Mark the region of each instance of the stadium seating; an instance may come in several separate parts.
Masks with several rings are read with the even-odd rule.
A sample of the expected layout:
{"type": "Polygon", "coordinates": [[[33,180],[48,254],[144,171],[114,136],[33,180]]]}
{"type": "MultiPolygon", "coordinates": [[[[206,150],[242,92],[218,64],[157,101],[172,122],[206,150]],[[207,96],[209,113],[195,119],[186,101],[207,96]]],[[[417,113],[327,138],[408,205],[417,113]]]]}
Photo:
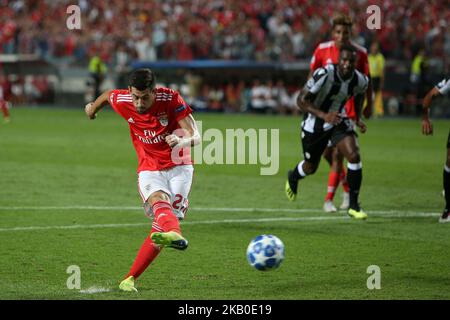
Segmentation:
{"type": "Polygon", "coordinates": [[[208,0],[186,1],[172,1],[158,0],[145,2],[135,0],[123,1],[119,0],[79,1],[82,18],[81,31],[70,31],[60,23],[68,17],[65,1],[52,1],[36,0],[32,1],[12,0],[0,9],[1,16],[0,27],[4,36],[2,43],[3,53],[38,53],[47,58],[70,58],[74,61],[86,62],[92,52],[100,53],[103,59],[111,64],[117,63],[117,51],[126,52],[127,58],[150,61],[155,60],[229,59],[250,59],[258,61],[291,61],[303,58],[309,58],[318,43],[330,37],[330,17],[339,12],[350,13],[355,22],[354,31],[356,39],[362,44],[368,46],[375,38],[380,41],[383,54],[388,58],[412,59],[415,49],[424,45],[431,56],[442,58],[450,56],[450,38],[447,31],[450,11],[445,9],[446,0],[439,0],[430,2],[421,0],[401,1],[325,1],[293,0],[271,1],[216,1],[208,0]],[[366,27],[367,16],[366,10],[369,4],[379,4],[381,8],[383,29],[369,31],[366,27]]]}

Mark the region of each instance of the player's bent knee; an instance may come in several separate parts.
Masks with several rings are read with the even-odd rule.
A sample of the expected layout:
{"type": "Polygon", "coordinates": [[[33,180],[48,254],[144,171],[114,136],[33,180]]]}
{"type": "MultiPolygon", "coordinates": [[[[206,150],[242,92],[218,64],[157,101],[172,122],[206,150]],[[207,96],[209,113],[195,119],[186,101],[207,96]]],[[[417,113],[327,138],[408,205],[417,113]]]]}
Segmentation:
{"type": "Polygon", "coordinates": [[[359,152],[352,152],[348,157],[347,159],[349,163],[357,163],[361,162],[361,158],[359,152]]]}
{"type": "Polygon", "coordinates": [[[162,201],[166,201],[170,202],[170,198],[165,192],[161,191],[157,191],[153,193],[152,193],[148,199],[148,201],[150,204],[154,204],[155,202],[162,201]]]}

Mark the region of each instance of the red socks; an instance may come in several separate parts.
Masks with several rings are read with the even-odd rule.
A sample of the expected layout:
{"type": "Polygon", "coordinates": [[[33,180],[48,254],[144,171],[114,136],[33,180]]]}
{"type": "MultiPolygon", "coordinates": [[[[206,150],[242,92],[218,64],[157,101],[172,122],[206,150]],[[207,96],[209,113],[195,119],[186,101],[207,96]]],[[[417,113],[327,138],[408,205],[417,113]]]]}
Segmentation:
{"type": "Polygon", "coordinates": [[[332,201],[334,197],[336,189],[339,184],[339,174],[336,172],[330,171],[329,176],[327,194],[325,200],[326,201],[332,201]]]}
{"type": "MultiPolygon", "coordinates": [[[[181,232],[178,219],[172,210],[170,203],[165,201],[159,201],[153,204],[152,208],[154,215],[153,223],[150,235],[155,232],[163,232],[174,231],[181,234],[181,232]]],[[[141,247],[129,272],[125,278],[133,275],[135,279],[140,276],[157,256],[161,250],[161,248],[153,243],[149,235],[145,240],[141,247]]]]}
{"type": "Polygon", "coordinates": [[[163,201],[158,201],[153,204],[152,208],[153,214],[154,212],[153,228],[159,232],[165,232],[174,231],[181,234],[181,232],[178,219],[174,213],[173,214],[172,208],[169,202],[163,201]]]}
{"type": "MultiPolygon", "coordinates": [[[[139,277],[146,269],[150,264],[157,256],[161,250],[159,246],[155,245],[150,238],[150,236],[147,236],[139,251],[131,268],[129,272],[126,276],[125,279],[133,275],[135,279],[139,277]]],[[[153,227],[151,233],[157,231],[153,227]]]]}
{"type": "Polygon", "coordinates": [[[329,176],[327,194],[325,198],[325,201],[333,201],[336,190],[340,182],[341,184],[342,182],[343,191],[347,193],[349,192],[349,186],[346,179],[346,171],[344,167],[343,166],[340,173],[330,171],[329,176]]]}

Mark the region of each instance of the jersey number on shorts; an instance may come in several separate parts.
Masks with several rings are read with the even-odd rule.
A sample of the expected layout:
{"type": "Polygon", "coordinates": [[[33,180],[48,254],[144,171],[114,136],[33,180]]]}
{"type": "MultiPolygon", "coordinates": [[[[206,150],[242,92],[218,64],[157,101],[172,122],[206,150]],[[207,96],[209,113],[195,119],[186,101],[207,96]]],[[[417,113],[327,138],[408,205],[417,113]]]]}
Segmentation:
{"type": "Polygon", "coordinates": [[[172,207],[176,210],[178,210],[184,214],[186,214],[186,212],[188,208],[188,199],[184,198],[183,197],[181,194],[177,194],[175,195],[175,199],[173,202],[172,207]]]}

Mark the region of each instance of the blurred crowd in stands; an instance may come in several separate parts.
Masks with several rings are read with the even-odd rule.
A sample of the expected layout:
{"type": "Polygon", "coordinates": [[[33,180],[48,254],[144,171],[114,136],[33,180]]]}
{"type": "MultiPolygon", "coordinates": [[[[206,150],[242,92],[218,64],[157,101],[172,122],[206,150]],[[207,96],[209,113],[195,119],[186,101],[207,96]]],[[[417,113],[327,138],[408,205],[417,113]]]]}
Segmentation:
{"type": "Polygon", "coordinates": [[[0,72],[0,100],[3,99],[13,105],[21,105],[25,104],[30,105],[42,103],[49,103],[54,101],[55,90],[52,81],[49,81],[49,77],[45,75],[31,76],[32,75],[23,76],[11,75],[7,76],[0,72]]]}
{"type": "Polygon", "coordinates": [[[244,112],[266,114],[288,114],[299,115],[299,110],[296,105],[296,100],[300,91],[298,84],[286,84],[283,79],[261,79],[257,77],[248,82],[243,80],[235,81],[227,81],[220,83],[210,84],[203,81],[197,81],[195,76],[187,77],[187,82],[181,85],[175,84],[158,84],[169,87],[180,92],[185,98],[189,105],[193,107],[196,111],[211,112],[222,112],[229,113],[244,112]]]}
{"type": "Polygon", "coordinates": [[[388,58],[411,60],[420,47],[424,47],[430,56],[444,59],[450,55],[450,34],[449,30],[450,14],[447,0],[338,0],[334,1],[320,0],[269,0],[247,1],[225,0],[154,0],[150,1],[128,0],[78,0],[81,11],[81,30],[68,30],[66,26],[67,7],[78,1],[56,0],[0,0],[0,22],[2,53],[37,53],[46,58],[70,57],[76,61],[87,61],[90,55],[99,53],[103,61],[109,64],[116,64],[128,59],[135,59],[151,61],[160,60],[225,59],[251,59],[257,61],[292,61],[303,58],[310,58],[315,46],[320,42],[330,39],[331,19],[337,13],[348,13],[354,18],[354,39],[368,48],[375,39],[380,42],[382,54],[388,58]],[[381,30],[369,30],[366,25],[369,14],[365,11],[370,4],[378,4],[381,10],[381,30]]]}
{"type": "MultiPolygon", "coordinates": [[[[437,61],[444,68],[450,64],[450,12],[447,0],[269,0],[247,1],[225,0],[97,0],[93,1],[83,0],[0,0],[0,54],[36,54],[52,63],[88,67],[91,77],[88,84],[96,96],[107,73],[122,81],[129,71],[128,67],[133,60],[147,61],[178,60],[182,61],[215,59],[290,62],[310,59],[315,48],[319,43],[331,39],[331,19],[338,13],[347,13],[354,19],[353,40],[368,48],[377,41],[384,58],[403,61],[408,65],[413,65],[411,82],[416,82],[427,59],[437,61]],[[367,28],[367,7],[374,4],[381,8],[381,30],[371,30],[367,28]],[[67,6],[77,4],[81,11],[81,30],[69,30],[65,22],[71,13],[67,13],[67,6]]],[[[295,100],[299,84],[283,83],[282,79],[255,78],[248,81],[230,80],[219,85],[203,83],[194,89],[188,83],[183,86],[191,88],[185,94],[196,109],[201,110],[233,112],[244,111],[275,113],[296,113],[295,100]]],[[[9,79],[14,97],[32,102],[50,98],[54,91],[46,78],[37,76],[9,79]]],[[[183,85],[178,84],[175,89],[182,89],[183,85]]]]}

